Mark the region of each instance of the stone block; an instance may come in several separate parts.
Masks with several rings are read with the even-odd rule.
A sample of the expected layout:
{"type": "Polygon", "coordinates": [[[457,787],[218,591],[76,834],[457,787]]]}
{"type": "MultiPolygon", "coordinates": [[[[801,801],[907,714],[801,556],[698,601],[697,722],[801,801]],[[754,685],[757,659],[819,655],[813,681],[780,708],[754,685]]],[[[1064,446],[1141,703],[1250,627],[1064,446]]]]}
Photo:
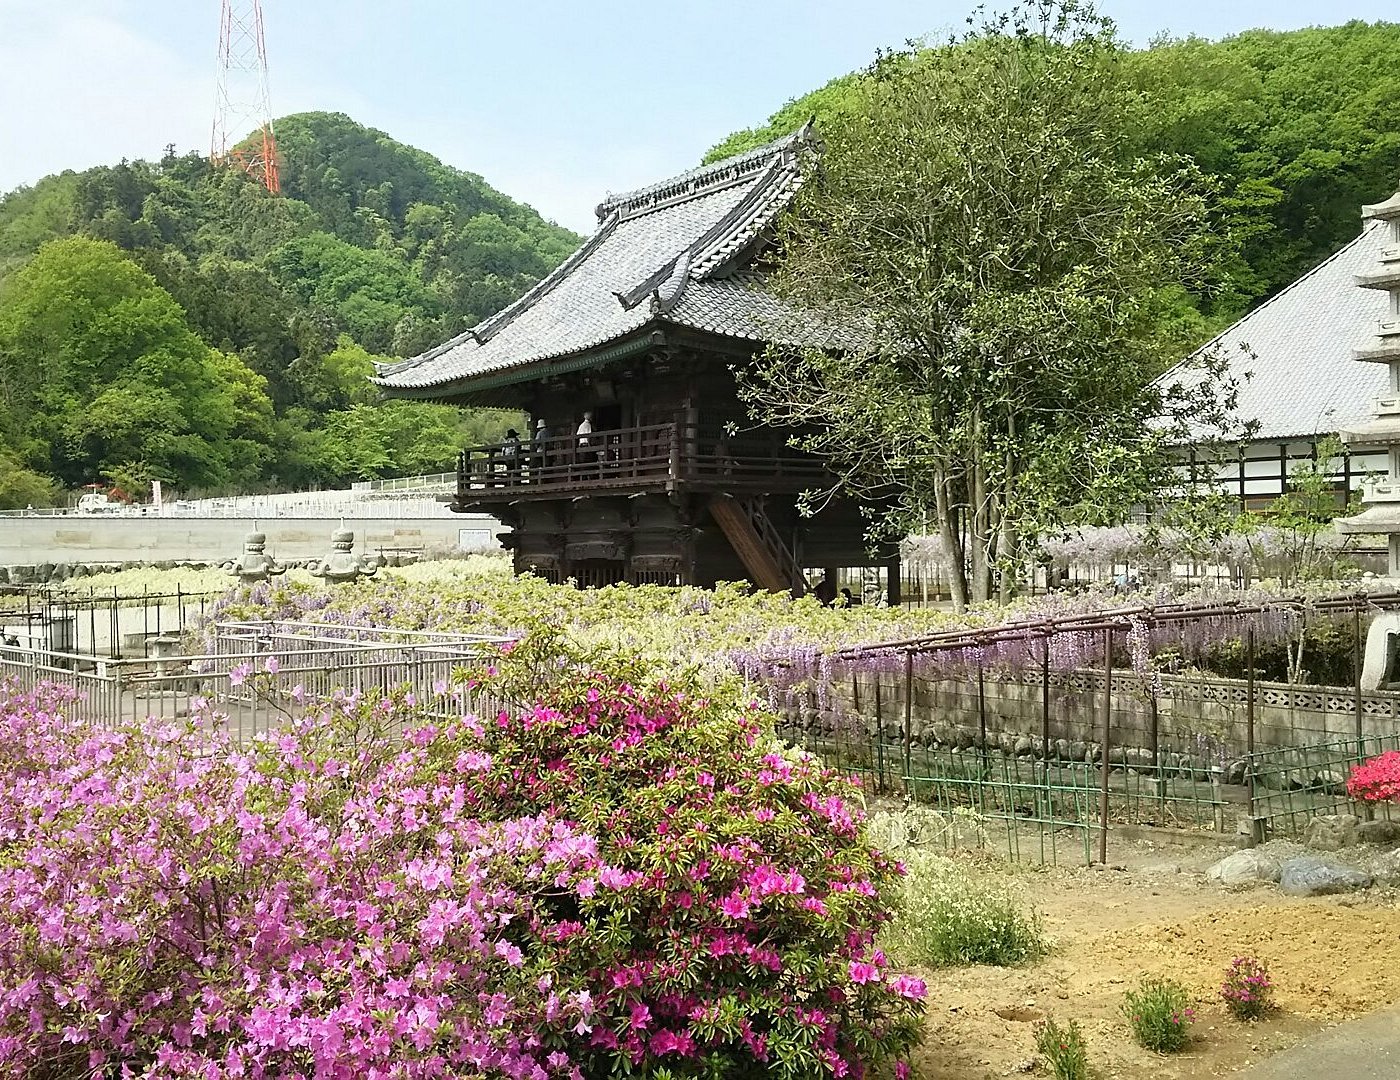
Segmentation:
{"type": "Polygon", "coordinates": [[[1346,789],[1347,775],[1342,771],[1335,769],[1313,769],[1309,779],[1308,786],[1331,795],[1346,795],[1346,789]]]}
{"type": "Polygon", "coordinates": [[[1206,872],[1206,878],[1231,888],[1242,887],[1263,882],[1271,883],[1280,881],[1283,865],[1276,856],[1256,848],[1235,852],[1210,867],[1206,872]]]}
{"type": "Polygon", "coordinates": [[[1374,873],[1377,881],[1387,885],[1394,886],[1400,885],[1400,847],[1381,856],[1374,864],[1374,873]]]}
{"type": "Polygon", "coordinates": [[[1359,820],[1355,815],[1342,814],[1340,815],[1324,815],[1312,818],[1306,827],[1303,840],[1305,846],[1322,851],[1336,851],[1356,845],[1359,820]]]}
{"type": "Polygon", "coordinates": [[[1376,614],[1372,619],[1366,637],[1361,686],[1362,691],[1374,691],[1381,687],[1386,677],[1391,651],[1392,639],[1400,635],[1400,612],[1387,611],[1376,614]]]}
{"type": "Polygon", "coordinates": [[[1382,845],[1400,842],[1400,821],[1378,820],[1360,822],[1356,828],[1356,840],[1360,843],[1382,845]]]}
{"type": "Polygon", "coordinates": [[[1292,858],[1283,863],[1280,875],[1280,888],[1285,894],[1305,897],[1349,892],[1370,887],[1373,882],[1372,875],[1349,865],[1319,856],[1301,855],[1292,858]]]}

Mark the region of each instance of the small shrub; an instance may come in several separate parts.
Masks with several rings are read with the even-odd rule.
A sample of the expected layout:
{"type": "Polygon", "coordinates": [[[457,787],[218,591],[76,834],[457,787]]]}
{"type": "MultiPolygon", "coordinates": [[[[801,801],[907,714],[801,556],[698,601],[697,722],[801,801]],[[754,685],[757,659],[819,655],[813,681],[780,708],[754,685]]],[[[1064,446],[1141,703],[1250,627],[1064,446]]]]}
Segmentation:
{"type": "Polygon", "coordinates": [[[1266,965],[1253,956],[1235,957],[1227,970],[1225,979],[1220,989],[1221,997],[1230,1012],[1236,1019],[1249,1020],[1260,1018],[1272,1007],[1272,984],[1266,965]]]}
{"type": "Polygon", "coordinates": [[[1369,803],[1391,803],[1400,804],[1400,751],[1389,751],[1354,767],[1347,782],[1348,793],[1355,799],[1369,803]]]}
{"type": "Polygon", "coordinates": [[[968,877],[965,866],[951,859],[932,855],[913,855],[907,863],[907,875],[901,886],[899,910],[885,937],[887,947],[905,963],[938,966],[981,964],[1010,967],[1037,958],[1047,950],[1039,914],[1022,904],[1008,889],[1001,885],[968,877]]]}
{"type": "Polygon", "coordinates": [[[1076,1021],[1070,1020],[1067,1025],[1061,1026],[1051,1017],[1036,1027],[1037,1049],[1045,1057],[1051,1068],[1051,1075],[1057,1080],[1089,1080],[1087,1054],[1081,1031],[1076,1021]]]}
{"type": "Polygon", "coordinates": [[[1196,1017],[1186,989],[1175,981],[1157,978],[1145,978],[1137,989],[1126,993],[1123,1010],[1135,1039],[1146,1049],[1159,1053],[1175,1052],[1185,1047],[1190,1039],[1189,1027],[1196,1017]]]}

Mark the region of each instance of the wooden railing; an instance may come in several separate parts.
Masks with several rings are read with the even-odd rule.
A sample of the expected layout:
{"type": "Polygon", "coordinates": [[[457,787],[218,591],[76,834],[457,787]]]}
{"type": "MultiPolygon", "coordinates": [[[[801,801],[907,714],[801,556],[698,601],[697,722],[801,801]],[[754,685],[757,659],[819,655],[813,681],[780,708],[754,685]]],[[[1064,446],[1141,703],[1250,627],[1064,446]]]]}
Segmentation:
{"type": "Polygon", "coordinates": [[[466,449],[459,455],[457,478],[458,500],[569,490],[667,488],[682,484],[716,490],[767,491],[798,491],[828,483],[828,475],[820,460],[785,447],[779,434],[727,436],[722,430],[696,425],[668,423],[525,441],[493,444],[466,449]]]}

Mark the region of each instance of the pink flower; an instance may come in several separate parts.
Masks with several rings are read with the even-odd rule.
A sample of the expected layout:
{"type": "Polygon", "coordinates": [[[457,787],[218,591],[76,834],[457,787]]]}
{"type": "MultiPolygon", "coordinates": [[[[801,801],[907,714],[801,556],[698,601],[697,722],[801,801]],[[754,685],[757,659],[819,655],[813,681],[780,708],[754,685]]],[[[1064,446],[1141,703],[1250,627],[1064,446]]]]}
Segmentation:
{"type": "Polygon", "coordinates": [[[921,1001],[926,997],[927,991],[926,983],[921,979],[907,975],[899,975],[891,979],[889,984],[896,993],[911,1000],[921,1001]]]}
{"type": "Polygon", "coordinates": [[[880,970],[873,964],[866,962],[852,960],[848,966],[848,973],[851,981],[857,984],[865,984],[880,980],[880,970]]]}
{"type": "Polygon", "coordinates": [[[521,949],[515,945],[504,940],[497,940],[494,950],[496,955],[504,959],[509,966],[518,967],[523,964],[523,955],[521,949]]]}

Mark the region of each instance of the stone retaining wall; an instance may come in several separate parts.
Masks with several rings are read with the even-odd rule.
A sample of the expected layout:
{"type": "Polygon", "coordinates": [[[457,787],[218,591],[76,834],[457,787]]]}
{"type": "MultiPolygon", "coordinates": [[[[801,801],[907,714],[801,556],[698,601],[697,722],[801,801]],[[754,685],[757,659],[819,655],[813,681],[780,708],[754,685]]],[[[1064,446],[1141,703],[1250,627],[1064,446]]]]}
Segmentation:
{"type": "MultiPolygon", "coordinates": [[[[340,519],[319,517],[255,519],[250,517],[207,518],[100,515],[71,515],[59,517],[6,516],[0,517],[0,566],[123,564],[151,565],[163,562],[218,562],[238,556],[246,533],[259,530],[267,535],[267,551],[284,563],[324,556],[330,551],[330,534],[340,526],[340,519]]],[[[430,555],[494,548],[502,527],[495,518],[479,514],[453,514],[444,509],[442,518],[346,518],[343,525],[356,533],[356,550],[372,554],[382,549],[407,549],[430,555]]]]}
{"type": "MultiPolygon", "coordinates": [[[[55,584],[98,575],[148,567],[161,570],[180,569],[202,570],[214,567],[228,567],[232,559],[213,562],[192,560],[121,561],[101,562],[44,562],[40,563],[0,565],[0,585],[32,585],[55,584]]],[[[382,557],[384,565],[393,566],[410,565],[420,560],[416,553],[388,553],[382,557]]],[[[278,560],[287,569],[304,568],[315,564],[320,558],[310,558],[278,560]]]]}
{"type": "MultiPolygon", "coordinates": [[[[1039,671],[985,675],[980,707],[976,677],[934,679],[915,676],[908,735],[916,745],[999,749],[1012,755],[1049,755],[1060,760],[1093,762],[1102,759],[1104,677],[1101,671],[1051,672],[1048,749],[1042,741],[1042,685],[1039,671]]],[[[1134,672],[1115,672],[1110,700],[1109,761],[1118,764],[1147,764],[1177,760],[1230,765],[1243,756],[1248,744],[1248,687],[1245,681],[1163,675],[1161,694],[1149,694],[1134,672]]],[[[788,730],[865,737],[881,732],[887,740],[904,738],[906,686],[902,674],[861,674],[832,687],[826,695],[810,694],[780,707],[788,730]]],[[[1258,682],[1254,686],[1254,747],[1258,749],[1305,746],[1350,738],[1358,734],[1354,689],[1258,682]]],[[[1400,692],[1375,691],[1361,695],[1361,734],[1371,739],[1400,732],[1400,692]]]]}

